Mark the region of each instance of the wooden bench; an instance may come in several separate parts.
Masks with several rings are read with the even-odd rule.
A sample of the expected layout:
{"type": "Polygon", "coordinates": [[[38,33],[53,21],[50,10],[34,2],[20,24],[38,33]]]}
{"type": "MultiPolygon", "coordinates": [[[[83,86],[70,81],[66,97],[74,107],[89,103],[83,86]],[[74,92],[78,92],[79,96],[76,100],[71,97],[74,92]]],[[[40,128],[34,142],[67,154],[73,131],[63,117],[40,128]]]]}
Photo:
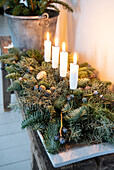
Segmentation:
{"type": "MultiPolygon", "coordinates": [[[[32,157],[31,164],[31,169],[34,170],[55,170],[53,169],[60,170],[113,170],[114,168],[114,154],[110,154],[103,156],[93,158],[75,163],[65,166],[60,167],[58,168],[54,168],[51,163],[49,158],[37,132],[30,129],[27,129],[30,138],[31,144],[31,153],[32,157]]],[[[11,110],[7,108],[11,100],[11,93],[5,91],[10,84],[10,80],[4,78],[6,77],[7,73],[4,69],[4,65],[2,62],[2,74],[3,92],[3,99],[4,111],[11,110]]],[[[4,37],[0,37],[1,46],[1,50],[2,54],[4,54],[8,52],[7,49],[4,49],[4,46],[7,46],[12,43],[10,37],[6,37],[8,36],[4,37]]],[[[24,112],[22,112],[23,119],[25,117],[24,112]]],[[[15,93],[16,95],[17,97],[17,93],[15,93]]]]}

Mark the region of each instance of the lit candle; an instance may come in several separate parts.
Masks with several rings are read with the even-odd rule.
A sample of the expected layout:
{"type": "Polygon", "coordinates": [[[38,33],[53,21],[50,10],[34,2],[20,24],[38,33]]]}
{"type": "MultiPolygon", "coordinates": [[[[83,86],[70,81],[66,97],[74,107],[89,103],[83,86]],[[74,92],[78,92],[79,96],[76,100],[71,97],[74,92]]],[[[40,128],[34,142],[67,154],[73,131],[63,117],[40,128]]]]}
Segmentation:
{"type": "Polygon", "coordinates": [[[77,55],[75,51],[73,58],[73,61],[76,66],[77,63],[77,55]]]}
{"type": "Polygon", "coordinates": [[[50,62],[51,56],[51,41],[49,39],[49,33],[47,31],[47,40],[44,41],[44,56],[45,62],[50,62]]]}
{"type": "Polygon", "coordinates": [[[77,89],[78,79],[78,74],[79,66],[77,64],[77,56],[75,52],[74,57],[74,63],[70,63],[70,89],[74,90],[77,89]]]}
{"type": "Polygon", "coordinates": [[[60,76],[62,77],[66,77],[67,71],[68,55],[68,54],[65,50],[65,43],[63,43],[62,46],[62,52],[60,54],[60,76]]]}
{"type": "Polygon", "coordinates": [[[55,46],[52,46],[52,68],[56,69],[57,67],[58,69],[59,57],[59,51],[58,42],[58,38],[55,38],[55,46]]]}

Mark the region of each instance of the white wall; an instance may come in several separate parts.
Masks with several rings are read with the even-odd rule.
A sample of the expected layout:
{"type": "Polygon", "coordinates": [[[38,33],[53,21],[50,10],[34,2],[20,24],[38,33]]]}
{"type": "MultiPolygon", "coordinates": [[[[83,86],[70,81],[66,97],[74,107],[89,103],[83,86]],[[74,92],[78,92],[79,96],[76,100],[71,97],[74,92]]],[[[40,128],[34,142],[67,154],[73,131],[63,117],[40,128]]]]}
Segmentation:
{"type": "Polygon", "coordinates": [[[73,6],[74,12],[73,14],[69,13],[62,9],[61,8],[61,13],[59,19],[57,30],[57,36],[58,34],[60,41],[60,45],[64,41],[66,41],[67,45],[67,49],[72,52],[77,51],[79,55],[79,61],[82,62],[87,61],[94,67],[99,71],[99,77],[103,80],[109,80],[113,82],[114,84],[114,29],[114,0],[63,0],[73,6]]]}

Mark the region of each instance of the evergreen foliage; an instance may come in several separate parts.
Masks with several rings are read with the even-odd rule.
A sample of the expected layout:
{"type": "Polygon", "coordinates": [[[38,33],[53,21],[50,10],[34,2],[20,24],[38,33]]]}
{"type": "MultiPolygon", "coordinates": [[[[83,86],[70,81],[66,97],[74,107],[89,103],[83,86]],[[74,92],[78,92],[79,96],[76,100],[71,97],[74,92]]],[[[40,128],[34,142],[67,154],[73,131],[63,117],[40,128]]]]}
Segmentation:
{"type": "Polygon", "coordinates": [[[8,79],[16,79],[21,76],[20,75],[20,74],[16,72],[17,73],[14,72],[9,74],[5,77],[8,79]]]}
{"type": "MultiPolygon", "coordinates": [[[[55,11],[59,12],[59,10],[57,6],[55,5],[57,4],[61,5],[66,9],[71,12],[73,12],[72,8],[66,3],[60,0],[27,0],[28,7],[27,5],[26,7],[24,3],[20,3],[20,0],[8,0],[8,4],[9,8],[10,8],[9,13],[15,16],[29,16],[40,15],[44,13],[45,12],[49,12],[48,8],[54,9],[55,11]]],[[[2,6],[6,1],[7,0],[0,0],[0,6],[2,6]]]]}
{"type": "Polygon", "coordinates": [[[7,89],[7,91],[21,91],[22,89],[22,87],[20,83],[16,81],[14,83],[10,85],[7,89]]]}
{"type": "Polygon", "coordinates": [[[60,123],[56,121],[57,122],[53,122],[47,126],[44,137],[44,141],[45,141],[46,148],[50,153],[55,154],[57,151],[58,153],[58,151],[60,147],[60,142],[59,141],[55,141],[54,138],[58,133],[60,125],[60,123]]]}
{"type": "MultiPolygon", "coordinates": [[[[22,123],[22,128],[30,127],[35,130],[39,130],[43,137],[47,150],[51,153],[57,153],[62,146],[61,141],[61,136],[67,142],[69,143],[73,141],[77,144],[87,144],[103,142],[109,142],[114,143],[114,135],[113,137],[114,129],[114,93],[110,89],[111,83],[99,80],[96,73],[95,69],[91,67],[86,63],[80,64],[79,75],[81,75],[78,82],[78,88],[75,90],[70,90],[69,85],[69,70],[66,78],[60,78],[59,68],[55,70],[52,67],[51,63],[47,63],[43,61],[43,52],[33,50],[26,52],[20,52],[14,48],[9,50],[9,54],[0,57],[1,61],[7,64],[6,69],[9,74],[8,74],[7,78],[13,79],[13,83],[8,89],[9,92],[14,90],[19,92],[19,96],[18,101],[20,109],[24,110],[25,115],[25,119],[22,123]],[[38,79],[37,76],[42,71],[46,72],[45,76],[38,79]],[[63,127],[67,129],[63,132],[63,127]],[[15,56],[19,59],[14,60],[15,56]]],[[[71,53],[69,59],[71,59],[71,53]]]]}

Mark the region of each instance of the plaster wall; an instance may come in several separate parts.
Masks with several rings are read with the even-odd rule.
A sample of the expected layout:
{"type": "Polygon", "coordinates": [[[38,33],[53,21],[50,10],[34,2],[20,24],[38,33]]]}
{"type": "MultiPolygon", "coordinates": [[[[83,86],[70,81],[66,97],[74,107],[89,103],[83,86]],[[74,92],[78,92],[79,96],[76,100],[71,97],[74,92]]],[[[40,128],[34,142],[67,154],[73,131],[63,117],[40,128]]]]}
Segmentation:
{"type": "Polygon", "coordinates": [[[63,9],[61,7],[61,13],[58,22],[57,28],[57,32],[56,33],[59,38],[60,42],[60,46],[64,40],[65,41],[67,50],[71,51],[72,52],[76,51],[79,55],[79,61],[82,62],[86,61],[90,63],[91,65],[97,69],[99,73],[99,77],[103,80],[108,80],[113,82],[114,84],[114,0],[63,0],[73,7],[74,11],[73,13],[69,13],[63,9]]]}

